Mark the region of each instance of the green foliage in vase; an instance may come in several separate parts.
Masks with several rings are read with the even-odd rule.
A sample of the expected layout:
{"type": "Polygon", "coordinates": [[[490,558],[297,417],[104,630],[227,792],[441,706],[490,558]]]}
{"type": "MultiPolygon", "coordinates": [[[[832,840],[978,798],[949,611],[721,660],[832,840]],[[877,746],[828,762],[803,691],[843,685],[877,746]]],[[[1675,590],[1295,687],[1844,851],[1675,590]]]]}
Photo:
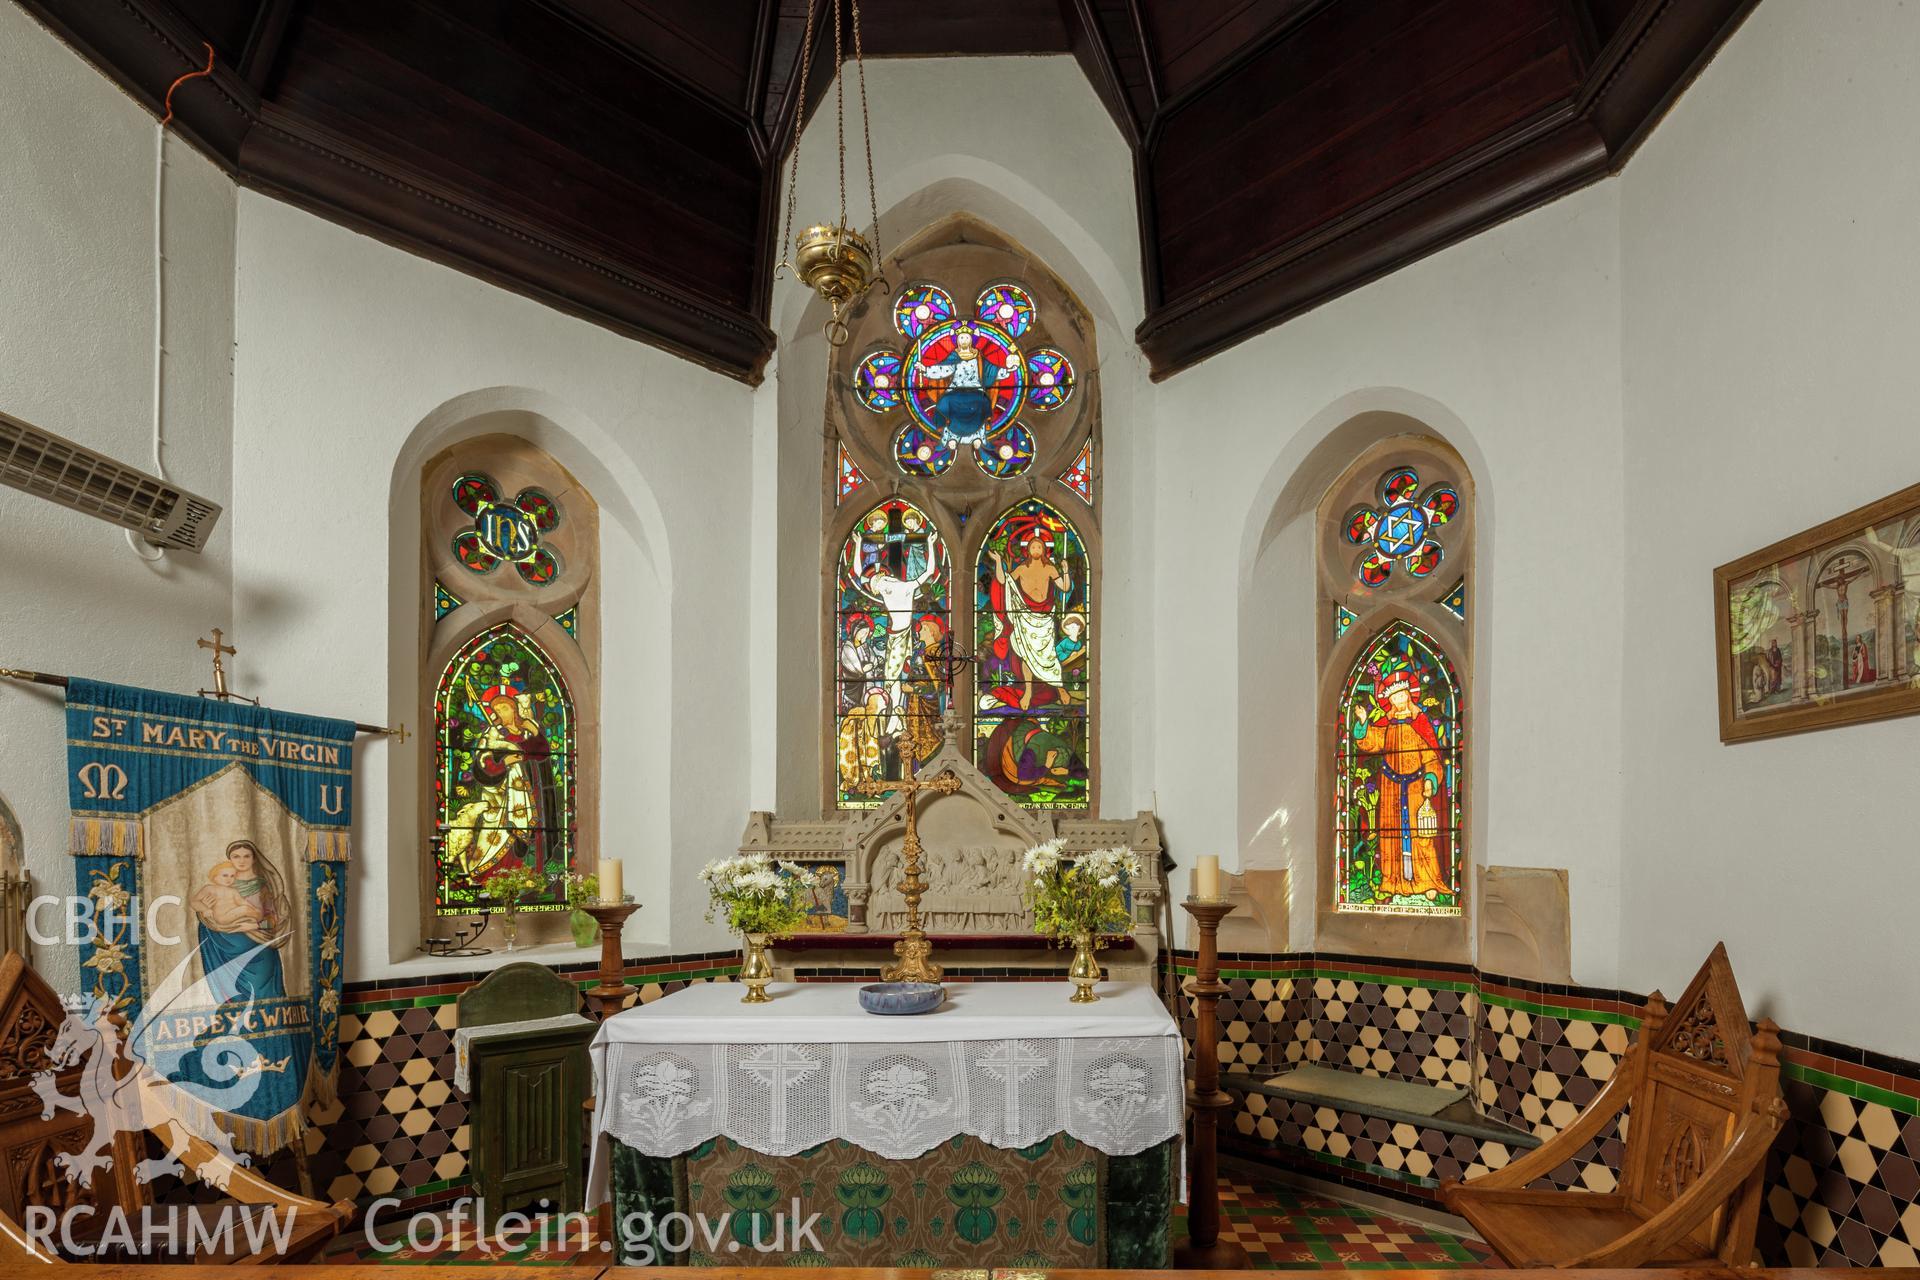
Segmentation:
{"type": "Polygon", "coordinates": [[[547,879],[529,868],[522,866],[511,866],[495,872],[484,879],[482,883],[487,895],[504,914],[511,917],[519,911],[526,894],[547,886],[547,879]]]}
{"type": "Polygon", "coordinates": [[[1024,858],[1025,881],[1022,895],[1035,916],[1034,932],[1059,941],[1069,941],[1082,934],[1120,933],[1130,928],[1132,922],[1126,893],[1133,877],[1142,873],[1139,859],[1132,851],[1119,848],[1097,850],[1068,860],[1060,841],[1054,840],[1028,850],[1024,858]]]}

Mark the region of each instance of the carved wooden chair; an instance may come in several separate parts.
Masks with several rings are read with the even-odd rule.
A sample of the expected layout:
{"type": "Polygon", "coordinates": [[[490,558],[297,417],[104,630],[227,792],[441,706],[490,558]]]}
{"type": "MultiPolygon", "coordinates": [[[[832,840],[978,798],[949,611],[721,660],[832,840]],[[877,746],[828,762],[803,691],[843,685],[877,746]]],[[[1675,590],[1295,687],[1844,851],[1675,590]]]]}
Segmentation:
{"type": "MultiPolygon", "coordinates": [[[[141,1097],[147,1132],[120,1132],[112,1139],[111,1166],[97,1171],[88,1187],[68,1179],[56,1157],[92,1146],[93,1121],[89,1115],[60,1110],[47,1119],[32,1078],[51,1067],[49,1055],[67,1013],[59,998],[16,951],[0,954],[0,1274],[13,1274],[15,1265],[61,1262],[24,1229],[32,1206],[61,1211],[83,1207],[93,1212],[74,1218],[76,1239],[105,1230],[110,1212],[118,1207],[138,1231],[142,1209],[150,1204],[149,1188],[134,1176],[139,1162],[161,1148],[173,1153],[188,1173],[219,1188],[224,1201],[210,1205],[182,1206],[175,1223],[179,1239],[185,1239],[190,1215],[212,1225],[209,1214],[260,1215],[270,1212],[285,1228],[286,1249],[251,1252],[244,1228],[197,1253],[194,1263],[264,1263],[309,1261],[353,1221],[351,1202],[328,1204],[281,1190],[247,1167],[237,1167],[159,1107],[153,1094],[141,1097]]],[[[59,1071],[54,1079],[62,1095],[78,1096],[82,1063],[59,1071]]]]}
{"type": "Polygon", "coordinates": [[[1766,1155],[1786,1116],[1778,1080],[1778,1028],[1766,1019],[1752,1032],[1722,943],[1715,949],[1676,1004],[1674,1016],[1658,991],[1650,995],[1641,1034],[1603,1090],[1566,1130],[1511,1165],[1465,1184],[1449,1181],[1440,1188],[1445,1204],[1470,1222],[1510,1265],[1518,1267],[1632,1267],[1717,1262],[1734,1266],[1751,1266],[1766,1155]],[[1531,1184],[1566,1162],[1630,1106],[1618,1191],[1610,1194],[1530,1188],[1531,1184]]]}

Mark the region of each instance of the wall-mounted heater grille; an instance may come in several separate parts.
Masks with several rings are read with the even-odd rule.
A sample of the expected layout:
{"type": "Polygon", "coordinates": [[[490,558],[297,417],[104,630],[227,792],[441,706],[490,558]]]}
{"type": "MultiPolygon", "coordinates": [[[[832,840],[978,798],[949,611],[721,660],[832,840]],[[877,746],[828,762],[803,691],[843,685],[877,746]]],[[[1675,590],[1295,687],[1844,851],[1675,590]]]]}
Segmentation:
{"type": "Polygon", "coordinates": [[[203,550],[223,509],[219,505],[116,460],[0,412],[0,483],[134,531],[152,545],[196,553],[203,550]]]}

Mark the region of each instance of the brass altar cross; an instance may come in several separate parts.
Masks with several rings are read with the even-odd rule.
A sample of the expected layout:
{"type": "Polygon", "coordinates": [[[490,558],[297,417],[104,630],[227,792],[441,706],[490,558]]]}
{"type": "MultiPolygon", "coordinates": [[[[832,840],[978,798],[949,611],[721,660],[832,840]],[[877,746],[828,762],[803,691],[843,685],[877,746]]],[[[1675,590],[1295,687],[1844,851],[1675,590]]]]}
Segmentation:
{"type": "Polygon", "coordinates": [[[931,960],[931,947],[921,923],[919,905],[927,883],[922,877],[921,846],[917,832],[917,802],[919,791],[949,794],[959,791],[962,782],[948,770],[925,782],[914,777],[898,780],[874,780],[863,785],[862,790],[869,794],[884,794],[889,791],[904,792],[905,830],[902,846],[902,878],[900,884],[906,906],[906,923],[893,948],[898,962],[884,966],[880,975],[884,981],[940,983],[945,970],[931,960]]]}
{"type": "Polygon", "coordinates": [[[200,638],[195,641],[198,647],[213,650],[213,673],[214,679],[213,696],[225,700],[231,696],[227,684],[222,655],[237,655],[237,648],[222,643],[223,631],[217,627],[212,630],[212,639],[200,638]]]}

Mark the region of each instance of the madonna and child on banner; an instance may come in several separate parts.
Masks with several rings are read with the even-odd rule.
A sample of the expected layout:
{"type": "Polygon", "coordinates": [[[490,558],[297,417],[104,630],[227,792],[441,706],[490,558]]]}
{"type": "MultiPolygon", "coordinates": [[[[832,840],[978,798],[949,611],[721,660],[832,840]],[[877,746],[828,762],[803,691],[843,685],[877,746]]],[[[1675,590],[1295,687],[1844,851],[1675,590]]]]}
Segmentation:
{"type": "MultiPolygon", "coordinates": [[[[301,1135],[308,1102],[330,1103],[337,1073],[354,728],[351,722],[75,679],[67,689],[69,787],[76,898],[89,905],[90,926],[77,934],[85,992],[70,1004],[70,1034],[102,1041],[90,1053],[110,1073],[114,1054],[132,1057],[149,1092],[157,1088],[171,1114],[220,1149],[267,1156],[301,1135]]],[[[111,1074],[80,1099],[87,1110],[115,1111],[111,1074]]],[[[96,1114],[96,1132],[118,1127],[111,1118],[96,1114]]]]}

